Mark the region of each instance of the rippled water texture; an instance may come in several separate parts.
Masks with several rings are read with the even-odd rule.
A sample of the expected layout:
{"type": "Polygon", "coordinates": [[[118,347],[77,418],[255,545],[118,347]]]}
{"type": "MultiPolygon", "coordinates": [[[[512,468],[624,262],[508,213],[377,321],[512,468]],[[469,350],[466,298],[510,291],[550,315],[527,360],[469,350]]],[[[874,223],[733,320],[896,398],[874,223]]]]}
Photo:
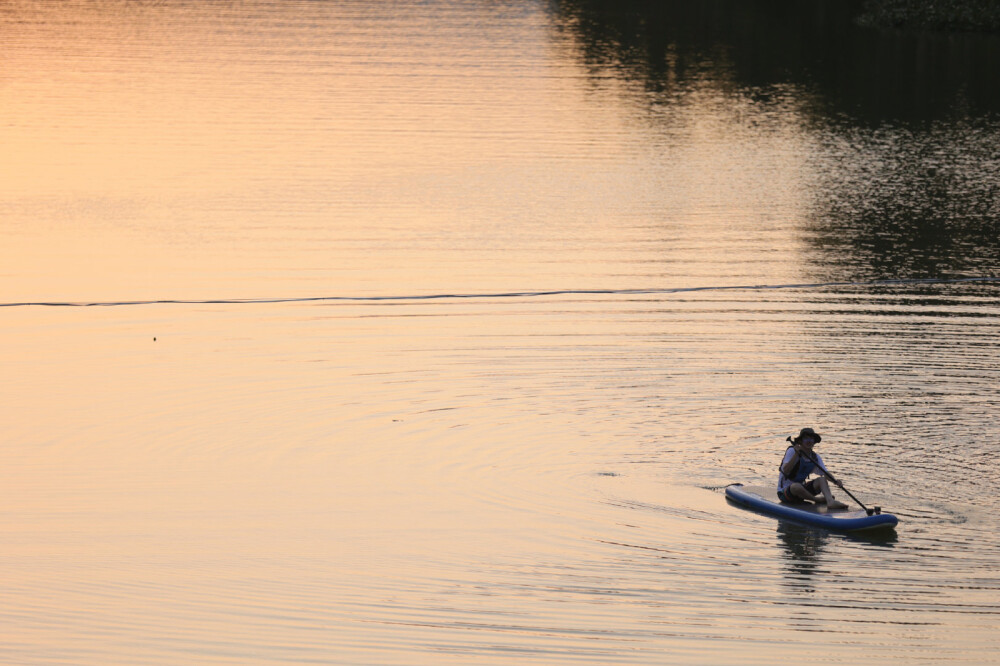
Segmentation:
{"type": "Polygon", "coordinates": [[[856,27],[850,2],[298,2],[14,2],[0,4],[0,654],[2,663],[350,663],[989,663],[1000,650],[1000,507],[994,485],[1000,376],[1000,40],[995,35],[882,32],[856,27]],[[786,437],[809,425],[824,435],[818,450],[856,496],[900,516],[897,530],[857,538],[779,522],[725,502],[727,483],[773,483],[786,437]]]}

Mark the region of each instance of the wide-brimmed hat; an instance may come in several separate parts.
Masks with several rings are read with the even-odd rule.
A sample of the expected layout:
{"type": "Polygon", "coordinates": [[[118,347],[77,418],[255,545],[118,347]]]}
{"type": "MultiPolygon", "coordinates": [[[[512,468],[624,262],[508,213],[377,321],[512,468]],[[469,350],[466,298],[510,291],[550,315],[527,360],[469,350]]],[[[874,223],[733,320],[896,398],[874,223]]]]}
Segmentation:
{"type": "Polygon", "coordinates": [[[822,437],[811,428],[803,428],[795,439],[794,441],[798,442],[802,440],[804,437],[808,436],[813,438],[815,443],[819,443],[822,437]]]}

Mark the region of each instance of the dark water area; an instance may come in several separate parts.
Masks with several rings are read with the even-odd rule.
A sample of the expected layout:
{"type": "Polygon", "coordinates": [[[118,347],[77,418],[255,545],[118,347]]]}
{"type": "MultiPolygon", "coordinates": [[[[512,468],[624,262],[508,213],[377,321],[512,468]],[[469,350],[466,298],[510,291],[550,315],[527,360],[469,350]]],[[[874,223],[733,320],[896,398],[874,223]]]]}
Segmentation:
{"type": "Polygon", "coordinates": [[[863,25],[887,27],[900,27],[947,31],[994,32],[1000,31],[1000,6],[992,0],[865,0],[864,10],[858,20],[863,25]]]}
{"type": "Polygon", "coordinates": [[[810,156],[815,177],[809,221],[808,254],[796,260],[812,266],[815,277],[826,280],[878,280],[990,274],[1000,268],[1000,35],[867,28],[858,24],[861,2],[744,2],[721,0],[699,3],[671,2],[595,2],[571,0],[557,3],[560,25],[577,36],[582,59],[595,77],[620,76],[632,80],[650,123],[670,123],[670,116],[660,111],[684,104],[694,90],[707,86],[755,110],[744,121],[753,125],[769,115],[796,115],[818,145],[810,156]]]}
{"type": "Polygon", "coordinates": [[[654,103],[680,91],[694,80],[710,79],[715,86],[756,97],[762,103],[779,100],[790,87],[817,117],[873,128],[888,123],[922,126],[932,122],[995,116],[1000,110],[1000,36],[875,29],[860,26],[856,20],[861,10],[861,2],[833,0],[815,2],[711,0],[698,3],[642,1],[609,2],[570,0],[556,3],[562,24],[579,33],[584,60],[598,68],[612,68],[642,81],[654,103]]]}

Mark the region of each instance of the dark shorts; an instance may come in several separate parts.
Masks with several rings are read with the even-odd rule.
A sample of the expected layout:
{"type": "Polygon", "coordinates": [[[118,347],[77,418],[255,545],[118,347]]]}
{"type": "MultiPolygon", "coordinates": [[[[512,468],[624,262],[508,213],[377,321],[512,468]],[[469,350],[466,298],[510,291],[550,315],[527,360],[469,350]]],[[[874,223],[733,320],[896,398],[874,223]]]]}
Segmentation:
{"type": "MultiPolygon", "coordinates": [[[[799,498],[779,490],[777,494],[779,499],[783,502],[791,504],[803,503],[805,500],[799,498]]],[[[806,483],[802,484],[807,491],[814,495],[820,493],[819,478],[816,478],[806,483]]]]}

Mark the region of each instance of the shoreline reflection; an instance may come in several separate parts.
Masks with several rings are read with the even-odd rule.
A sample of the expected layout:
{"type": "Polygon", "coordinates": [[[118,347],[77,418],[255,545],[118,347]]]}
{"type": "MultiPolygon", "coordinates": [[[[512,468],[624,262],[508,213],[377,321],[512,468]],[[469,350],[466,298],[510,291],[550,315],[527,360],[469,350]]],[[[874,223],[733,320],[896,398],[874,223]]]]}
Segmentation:
{"type": "Polygon", "coordinates": [[[798,143],[788,151],[802,162],[797,170],[768,184],[772,200],[796,189],[806,195],[795,221],[805,257],[802,279],[845,282],[991,275],[1000,263],[1000,163],[994,158],[1000,139],[1000,92],[992,64],[1000,60],[1000,35],[868,29],[857,24],[858,3],[825,1],[815,3],[710,1],[705,3],[587,0],[560,0],[555,20],[573,38],[576,57],[600,86],[607,79],[629,82],[624,95],[640,109],[639,113],[670,146],[689,132],[677,118],[686,109],[701,120],[712,115],[706,100],[741,112],[711,116],[726,125],[726,136],[742,135],[744,144],[783,128],[795,128],[798,143]]]}

